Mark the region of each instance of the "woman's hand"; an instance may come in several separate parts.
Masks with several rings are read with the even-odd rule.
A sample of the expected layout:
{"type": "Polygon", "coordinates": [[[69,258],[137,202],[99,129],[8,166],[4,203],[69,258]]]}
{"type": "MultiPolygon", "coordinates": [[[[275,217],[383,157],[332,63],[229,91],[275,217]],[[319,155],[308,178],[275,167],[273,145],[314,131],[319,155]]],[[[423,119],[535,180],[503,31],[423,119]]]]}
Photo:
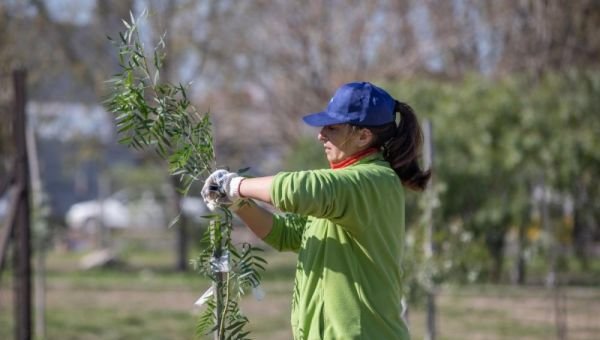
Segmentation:
{"type": "Polygon", "coordinates": [[[209,209],[213,210],[220,206],[226,207],[237,214],[256,235],[261,239],[270,233],[273,223],[273,214],[265,209],[255,204],[251,199],[257,199],[270,202],[269,188],[272,181],[272,177],[254,178],[247,179],[240,176],[236,173],[221,169],[212,173],[205,181],[201,194],[209,209]],[[247,185],[243,198],[240,194],[240,189],[242,182],[247,185]]]}
{"type": "Polygon", "coordinates": [[[270,192],[270,187],[274,177],[249,178],[247,179],[240,176],[236,173],[221,169],[214,172],[206,179],[201,193],[203,198],[210,210],[213,210],[220,206],[228,207],[231,211],[235,212],[254,233],[261,239],[267,236],[272,229],[273,223],[273,214],[264,208],[257,205],[252,199],[260,200],[266,203],[271,203],[270,192]],[[241,189],[243,196],[239,193],[241,189]]]}
{"type": "Polygon", "coordinates": [[[205,181],[201,194],[203,198],[210,210],[214,210],[219,206],[224,206],[233,211],[237,210],[244,200],[240,195],[239,190],[240,184],[245,178],[236,173],[221,169],[220,169],[213,172],[205,181]]]}

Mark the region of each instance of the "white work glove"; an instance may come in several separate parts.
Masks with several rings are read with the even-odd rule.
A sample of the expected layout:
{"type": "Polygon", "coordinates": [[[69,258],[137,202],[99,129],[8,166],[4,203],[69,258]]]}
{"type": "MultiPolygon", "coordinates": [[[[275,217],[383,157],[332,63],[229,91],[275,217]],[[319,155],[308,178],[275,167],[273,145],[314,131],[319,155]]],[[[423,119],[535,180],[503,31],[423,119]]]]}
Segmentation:
{"type": "Polygon", "coordinates": [[[212,211],[221,206],[226,207],[233,211],[237,210],[242,205],[245,200],[240,197],[239,190],[240,183],[244,178],[236,173],[221,169],[213,172],[205,181],[201,194],[209,209],[212,211]]]}

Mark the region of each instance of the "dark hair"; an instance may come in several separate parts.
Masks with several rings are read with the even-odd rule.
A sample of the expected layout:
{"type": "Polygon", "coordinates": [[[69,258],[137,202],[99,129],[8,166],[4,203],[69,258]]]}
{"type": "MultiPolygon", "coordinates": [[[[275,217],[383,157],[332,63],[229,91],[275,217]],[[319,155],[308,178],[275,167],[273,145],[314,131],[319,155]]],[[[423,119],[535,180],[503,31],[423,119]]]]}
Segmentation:
{"type": "Polygon", "coordinates": [[[371,146],[376,148],[383,149],[383,154],[386,161],[388,161],[404,185],[411,189],[418,191],[424,190],[431,175],[431,170],[425,171],[421,169],[418,160],[423,142],[422,132],[414,110],[407,104],[396,100],[395,105],[395,112],[400,112],[400,121],[398,125],[394,122],[378,126],[358,126],[356,127],[369,129],[375,138],[371,146]]]}

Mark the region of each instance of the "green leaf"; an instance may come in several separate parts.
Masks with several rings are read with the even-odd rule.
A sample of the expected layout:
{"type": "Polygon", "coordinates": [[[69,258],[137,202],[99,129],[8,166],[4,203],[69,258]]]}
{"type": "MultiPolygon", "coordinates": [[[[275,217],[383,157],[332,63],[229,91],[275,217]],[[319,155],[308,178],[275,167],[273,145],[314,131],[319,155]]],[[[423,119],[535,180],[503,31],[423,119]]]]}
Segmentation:
{"type": "Polygon", "coordinates": [[[127,144],[125,145],[131,144],[132,140],[132,138],[131,136],[127,136],[125,137],[124,137],[118,140],[118,143],[121,144],[127,144]]]}
{"type": "Polygon", "coordinates": [[[215,305],[214,298],[211,298],[206,304],[206,309],[202,313],[199,318],[196,327],[196,336],[200,337],[212,332],[216,329],[216,319],[214,313],[215,309],[215,305]]]}
{"type": "Polygon", "coordinates": [[[242,340],[246,339],[246,337],[251,333],[248,331],[246,332],[241,333],[238,335],[237,336],[236,340],[242,340]]]}
{"type": "Polygon", "coordinates": [[[123,44],[127,43],[127,41],[123,33],[121,32],[119,32],[119,36],[121,40],[121,41],[123,44]]]}
{"type": "Polygon", "coordinates": [[[245,320],[242,320],[231,324],[228,329],[230,338],[236,338],[240,335],[239,334],[243,328],[247,323],[245,320]]]}

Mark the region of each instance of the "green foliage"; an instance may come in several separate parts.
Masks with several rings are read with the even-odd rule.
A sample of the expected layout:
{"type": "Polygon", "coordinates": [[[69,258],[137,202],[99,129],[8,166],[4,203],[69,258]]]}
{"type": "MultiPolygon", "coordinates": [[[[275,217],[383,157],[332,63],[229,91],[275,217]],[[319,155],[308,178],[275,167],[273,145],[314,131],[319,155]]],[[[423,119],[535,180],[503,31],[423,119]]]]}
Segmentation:
{"type": "MultiPolygon", "coordinates": [[[[160,70],[165,58],[165,43],[162,38],[149,58],[139,35],[139,21],[131,15],[131,22],[123,21],[127,31],[118,34],[120,39],[114,42],[118,49],[121,72],[108,81],[112,86],[112,95],[106,102],[107,109],[115,114],[118,131],[123,136],[119,142],[139,149],[151,147],[163,158],[168,160],[170,173],[180,177],[186,194],[193,183],[212,170],[214,162],[213,138],[208,114],[200,115],[188,100],[184,86],[160,82],[160,70]]],[[[259,270],[264,270],[265,260],[256,254],[259,249],[243,244],[239,252],[231,242],[232,214],[226,207],[221,207],[221,214],[209,215],[210,224],[203,238],[204,250],[193,263],[197,271],[213,281],[213,293],[199,319],[196,329],[198,336],[216,331],[219,339],[246,339],[249,333],[243,329],[249,320],[239,311],[239,299],[246,289],[258,286],[261,278],[259,270]]]]}
{"type": "MultiPolygon", "coordinates": [[[[562,219],[572,220],[579,215],[581,221],[600,221],[599,179],[595,174],[600,173],[600,150],[597,146],[597,137],[600,130],[600,73],[596,71],[573,71],[556,74],[547,74],[535,80],[525,76],[515,76],[494,80],[478,76],[468,77],[458,83],[428,80],[405,80],[401,86],[389,85],[394,96],[412,105],[420,117],[431,119],[434,130],[434,182],[444,189],[438,191],[440,204],[434,214],[436,256],[428,263],[422,262],[422,221],[414,221],[420,210],[417,196],[409,196],[407,221],[413,221],[413,228],[407,232],[416,244],[409,246],[407,259],[417,264],[408,263],[407,274],[418,281],[417,285],[427,288],[426,282],[445,281],[468,282],[476,276],[478,281],[489,275],[493,280],[500,277],[506,233],[512,229],[528,228],[539,223],[539,216],[535,217],[537,208],[531,199],[533,188],[542,186],[575,201],[574,210],[570,216],[565,216],[560,206],[553,207],[554,223],[562,228],[569,228],[569,223],[564,223],[562,219]],[[412,276],[410,266],[417,271],[412,276]],[[461,242],[462,237],[470,241],[461,242]]],[[[556,237],[550,230],[541,230],[541,241],[556,237]]],[[[528,242],[528,247],[538,247],[533,239],[528,242]]],[[[545,242],[544,247],[548,247],[554,242],[545,242]]],[[[566,229],[562,233],[572,232],[566,229]]]]}

